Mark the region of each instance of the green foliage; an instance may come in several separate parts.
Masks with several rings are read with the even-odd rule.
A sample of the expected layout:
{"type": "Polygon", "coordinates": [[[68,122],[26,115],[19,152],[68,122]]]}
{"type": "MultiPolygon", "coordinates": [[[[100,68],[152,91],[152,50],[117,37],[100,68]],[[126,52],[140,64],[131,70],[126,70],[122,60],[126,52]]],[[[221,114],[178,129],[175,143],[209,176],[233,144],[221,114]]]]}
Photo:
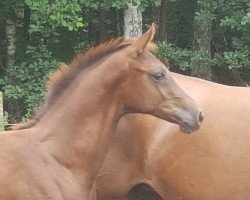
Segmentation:
{"type": "Polygon", "coordinates": [[[248,0],[236,0],[234,1],[224,1],[222,6],[219,8],[225,16],[222,16],[221,22],[221,26],[227,26],[233,29],[235,28],[238,30],[240,30],[245,29],[250,27],[250,4],[248,0]]]}
{"type": "Polygon", "coordinates": [[[4,21],[6,18],[7,17],[11,16],[12,18],[13,12],[13,11],[17,6],[22,4],[25,1],[23,0],[1,0],[0,3],[0,22],[4,21]]]}
{"type": "Polygon", "coordinates": [[[96,10],[101,9],[108,10],[112,8],[119,9],[125,9],[127,5],[126,6],[126,2],[131,2],[135,5],[139,4],[139,9],[142,11],[144,11],[146,7],[150,6],[150,4],[159,5],[160,5],[161,0],[124,0],[104,0],[100,1],[92,0],[80,0],[80,3],[85,6],[89,8],[92,8],[96,10]]]}
{"type": "Polygon", "coordinates": [[[224,52],[225,61],[227,64],[229,69],[249,68],[250,68],[250,50],[248,46],[245,46],[243,49],[239,50],[232,51],[228,52],[224,52]]]}
{"type": "Polygon", "coordinates": [[[215,58],[211,58],[211,56],[207,53],[203,51],[193,51],[188,49],[177,47],[174,45],[170,43],[163,42],[158,44],[159,50],[157,54],[161,59],[167,59],[171,65],[172,65],[184,71],[192,68],[193,63],[196,63],[203,62],[211,66],[221,64],[223,61],[219,55],[216,55],[215,58]]]}
{"type": "Polygon", "coordinates": [[[85,6],[91,8],[95,9],[96,10],[100,9],[109,10],[110,8],[114,8],[119,9],[125,8],[126,4],[127,3],[123,0],[111,0],[113,1],[107,0],[98,1],[94,0],[80,0],[80,3],[85,6]]]}
{"type": "Polygon", "coordinates": [[[200,20],[213,21],[211,20],[215,19],[215,14],[213,12],[214,8],[213,5],[213,1],[215,0],[198,0],[197,3],[198,5],[197,6],[199,7],[199,11],[196,11],[195,14],[195,20],[200,20]]]}
{"type": "Polygon", "coordinates": [[[161,0],[139,0],[140,4],[139,6],[139,10],[143,11],[142,12],[146,10],[144,9],[152,5],[159,6],[161,4],[161,0]]]}
{"type": "Polygon", "coordinates": [[[192,68],[192,64],[202,62],[200,63],[205,63],[209,66],[222,66],[226,65],[230,69],[237,69],[250,68],[250,51],[249,47],[245,46],[240,49],[242,50],[238,50],[225,52],[222,55],[217,53],[211,58],[210,54],[207,53],[203,51],[195,51],[187,49],[183,49],[175,46],[175,45],[169,43],[163,42],[164,43],[159,43],[159,50],[157,55],[162,59],[168,59],[168,60],[172,66],[173,65],[184,71],[192,68]]]}
{"type": "Polygon", "coordinates": [[[163,61],[163,59],[167,59],[171,65],[177,66],[179,68],[183,70],[189,69],[190,67],[191,59],[193,52],[190,50],[186,49],[182,49],[173,45],[173,44],[168,43],[164,42],[158,44],[159,49],[157,54],[163,61]]]}
{"type": "Polygon", "coordinates": [[[26,0],[27,5],[30,7],[32,13],[31,20],[30,29],[30,33],[38,33],[44,37],[49,37],[52,35],[58,33],[53,30],[59,27],[64,27],[71,31],[76,31],[80,28],[85,26],[86,24],[81,16],[82,11],[80,6],[78,0],[73,0],[69,2],[68,0],[56,0],[52,1],[46,0],[41,1],[33,0],[26,0]]]}
{"type": "Polygon", "coordinates": [[[169,12],[174,11],[174,16],[169,18],[168,27],[168,38],[171,43],[166,43],[160,44],[160,51],[159,55],[162,57],[168,58],[172,64],[183,70],[192,68],[192,63],[196,63],[199,62],[209,64],[207,65],[218,67],[225,66],[232,70],[248,68],[250,67],[249,59],[250,61],[250,33],[250,3],[246,0],[236,0],[232,1],[220,0],[198,0],[196,5],[188,4],[189,1],[181,2],[175,1],[169,4],[170,9],[169,12]],[[187,13],[196,6],[193,19],[197,21],[203,20],[204,21],[209,21],[213,23],[212,32],[212,56],[202,51],[192,51],[188,44],[188,40],[191,44],[192,40],[189,33],[193,34],[192,24],[190,24],[192,13],[187,13]],[[171,24],[171,20],[175,22],[175,24],[171,24]]]}
{"type": "Polygon", "coordinates": [[[7,73],[4,79],[1,80],[1,84],[2,84],[5,96],[8,99],[13,99],[25,108],[29,113],[41,103],[43,99],[45,88],[45,84],[47,80],[49,73],[55,69],[59,65],[58,61],[53,58],[51,54],[46,48],[46,46],[33,47],[29,46],[26,52],[27,59],[18,66],[14,66],[8,69],[7,73]]]}
{"type": "Polygon", "coordinates": [[[229,69],[233,69],[250,68],[250,36],[249,32],[250,28],[250,4],[248,0],[240,0],[230,1],[220,0],[221,4],[217,5],[216,9],[218,17],[220,24],[220,29],[224,31],[224,36],[227,41],[227,49],[223,52],[223,56],[225,60],[225,62],[229,69]]]}
{"type": "Polygon", "coordinates": [[[193,32],[193,21],[195,13],[195,6],[193,2],[188,0],[186,1],[173,1],[168,3],[167,8],[167,13],[169,13],[167,17],[167,25],[166,23],[167,31],[167,38],[168,42],[170,42],[175,45],[184,48],[188,48],[192,46],[193,32]]]}

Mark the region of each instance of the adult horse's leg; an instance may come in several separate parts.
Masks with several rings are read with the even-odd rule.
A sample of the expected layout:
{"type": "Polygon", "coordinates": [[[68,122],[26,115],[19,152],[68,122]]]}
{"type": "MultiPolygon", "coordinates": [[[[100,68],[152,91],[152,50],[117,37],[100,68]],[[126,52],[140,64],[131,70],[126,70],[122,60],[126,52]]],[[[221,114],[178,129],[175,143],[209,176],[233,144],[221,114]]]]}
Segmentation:
{"type": "Polygon", "coordinates": [[[127,200],[162,200],[162,199],[156,191],[149,185],[144,183],[140,183],[132,188],[127,196],[127,200]]]}

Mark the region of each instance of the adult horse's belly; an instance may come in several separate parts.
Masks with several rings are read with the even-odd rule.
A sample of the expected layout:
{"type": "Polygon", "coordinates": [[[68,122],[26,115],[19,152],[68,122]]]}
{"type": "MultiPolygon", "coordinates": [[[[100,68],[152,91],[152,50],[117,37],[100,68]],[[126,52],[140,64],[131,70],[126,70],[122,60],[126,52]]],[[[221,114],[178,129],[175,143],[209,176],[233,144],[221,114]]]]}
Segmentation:
{"type": "Polygon", "coordinates": [[[215,112],[212,107],[204,110],[206,116],[210,116],[215,113],[215,118],[206,118],[200,131],[190,135],[180,133],[178,126],[150,117],[153,121],[150,125],[148,121],[143,124],[143,115],[138,115],[134,116],[132,125],[127,118],[122,119],[123,124],[118,127],[115,140],[110,149],[98,179],[98,191],[99,199],[116,199],[123,198],[130,190],[134,186],[141,183],[146,183],[155,189],[164,200],[246,200],[250,200],[250,129],[246,119],[247,119],[249,111],[245,108],[245,113],[241,110],[237,115],[242,118],[236,122],[231,113],[224,111],[225,115],[220,115],[223,109],[223,104],[219,109],[215,112]],[[143,125],[146,129],[138,135],[133,132],[142,131],[138,127],[143,125]],[[147,148],[143,148],[141,141],[146,142],[147,148]],[[138,153],[138,148],[142,151],[138,153]],[[137,139],[135,135],[139,136],[137,139]]]}
{"type": "MultiPolygon", "coordinates": [[[[230,108],[226,109],[222,102],[218,107],[209,106],[209,109],[204,109],[205,115],[210,117],[205,120],[202,129],[194,134],[188,136],[179,133],[178,129],[174,128],[157,145],[159,150],[153,153],[151,159],[151,168],[153,176],[153,187],[157,188],[163,199],[170,200],[180,200],[178,199],[192,200],[250,200],[250,125],[247,119],[250,119],[250,112],[249,108],[245,108],[245,112],[243,112],[244,108],[239,106],[238,112],[232,108],[230,114],[230,108]]],[[[163,130],[165,125],[161,125],[163,130]]]]}

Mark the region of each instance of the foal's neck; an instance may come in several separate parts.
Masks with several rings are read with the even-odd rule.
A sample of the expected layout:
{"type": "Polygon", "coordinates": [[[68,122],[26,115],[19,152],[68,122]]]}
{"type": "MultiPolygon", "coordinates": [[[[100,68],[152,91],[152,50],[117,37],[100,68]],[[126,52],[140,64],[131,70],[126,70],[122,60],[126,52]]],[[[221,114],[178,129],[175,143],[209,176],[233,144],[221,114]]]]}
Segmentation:
{"type": "Polygon", "coordinates": [[[82,78],[80,77],[72,83],[64,94],[60,98],[40,122],[37,126],[42,128],[47,127],[46,128],[39,137],[44,137],[44,148],[50,152],[63,165],[75,173],[84,175],[83,180],[88,180],[91,184],[100,169],[106,153],[113,133],[119,120],[124,113],[123,106],[119,97],[119,90],[114,82],[121,80],[118,76],[104,76],[101,70],[95,70],[86,77],[82,78]]]}

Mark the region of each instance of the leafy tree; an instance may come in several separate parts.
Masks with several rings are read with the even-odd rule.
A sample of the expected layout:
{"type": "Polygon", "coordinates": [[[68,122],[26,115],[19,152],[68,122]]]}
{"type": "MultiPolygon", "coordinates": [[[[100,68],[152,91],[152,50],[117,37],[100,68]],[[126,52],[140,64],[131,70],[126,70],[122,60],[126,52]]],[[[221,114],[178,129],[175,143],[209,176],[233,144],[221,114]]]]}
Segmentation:
{"type": "Polygon", "coordinates": [[[73,0],[69,2],[68,0],[56,0],[52,1],[46,0],[41,1],[33,0],[26,0],[27,5],[28,5],[32,12],[31,16],[30,33],[39,35],[43,39],[47,39],[54,36],[58,36],[58,32],[54,30],[60,27],[64,27],[70,31],[76,31],[80,28],[84,26],[84,22],[81,16],[82,11],[79,3],[77,0],[73,0]]]}
{"type": "Polygon", "coordinates": [[[21,107],[21,111],[29,115],[35,108],[39,106],[39,105],[43,99],[44,94],[45,90],[45,84],[47,80],[49,73],[55,70],[59,64],[57,60],[53,58],[51,53],[47,50],[45,45],[37,47],[33,47],[29,46],[26,52],[26,61],[21,62],[20,65],[14,66],[8,69],[5,78],[1,80],[1,84],[4,85],[3,88],[5,95],[6,100],[11,99],[16,100],[21,107]]]}

